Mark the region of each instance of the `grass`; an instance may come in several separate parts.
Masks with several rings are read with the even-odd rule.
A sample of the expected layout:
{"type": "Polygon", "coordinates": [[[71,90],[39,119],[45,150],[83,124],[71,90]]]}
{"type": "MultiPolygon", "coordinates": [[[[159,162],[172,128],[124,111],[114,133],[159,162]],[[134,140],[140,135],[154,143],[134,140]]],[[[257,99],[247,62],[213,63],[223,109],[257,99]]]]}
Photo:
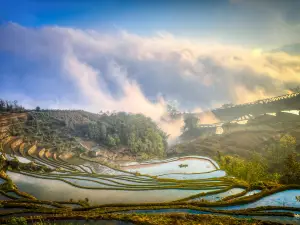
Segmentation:
{"type": "MultiPolygon", "coordinates": [[[[66,224],[73,224],[74,220],[79,221],[97,221],[101,220],[116,221],[130,222],[139,225],[209,225],[242,225],[246,224],[250,225],[267,225],[271,224],[275,225],[278,223],[272,223],[264,221],[260,221],[251,219],[238,219],[228,216],[201,215],[192,215],[186,214],[175,213],[171,214],[154,215],[138,214],[106,214],[96,215],[92,217],[87,217],[83,215],[71,216],[61,218],[59,215],[50,215],[42,217],[35,216],[19,219],[21,221],[27,220],[31,222],[38,222],[34,224],[43,225],[54,224],[60,220],[66,224]],[[71,223],[69,222],[71,219],[71,223]]],[[[2,221],[9,225],[11,220],[12,219],[7,219],[2,221]]]]}

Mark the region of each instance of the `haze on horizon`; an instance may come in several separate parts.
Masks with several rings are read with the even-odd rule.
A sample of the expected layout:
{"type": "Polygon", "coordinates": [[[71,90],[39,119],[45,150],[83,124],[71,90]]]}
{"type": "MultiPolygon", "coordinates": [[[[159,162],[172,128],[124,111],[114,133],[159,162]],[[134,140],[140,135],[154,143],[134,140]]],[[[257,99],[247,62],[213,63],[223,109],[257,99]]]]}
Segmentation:
{"type": "Polygon", "coordinates": [[[79,109],[95,112],[102,110],[114,110],[145,114],[157,121],[166,112],[166,101],[176,101],[180,110],[199,111],[220,106],[225,103],[243,103],[259,99],[288,93],[290,88],[300,85],[300,51],[299,47],[300,27],[300,1],[287,0],[283,1],[254,0],[176,1],[139,1],[131,0],[119,1],[115,0],[91,1],[61,1],[5,0],[1,2],[0,13],[0,96],[5,99],[18,101],[27,108],[33,108],[38,105],[42,108],[79,109]]]}

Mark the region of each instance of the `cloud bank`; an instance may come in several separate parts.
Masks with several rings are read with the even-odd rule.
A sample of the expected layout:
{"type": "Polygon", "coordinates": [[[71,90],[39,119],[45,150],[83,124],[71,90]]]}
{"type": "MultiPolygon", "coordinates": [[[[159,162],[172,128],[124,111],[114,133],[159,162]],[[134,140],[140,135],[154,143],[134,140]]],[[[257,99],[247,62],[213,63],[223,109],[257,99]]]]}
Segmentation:
{"type": "MultiPolygon", "coordinates": [[[[259,49],[249,49],[245,47],[197,41],[177,37],[167,33],[159,33],[155,36],[145,37],[123,31],[116,33],[105,33],[94,30],[83,30],[71,28],[54,26],[35,28],[28,28],[12,23],[0,25],[0,57],[5,59],[0,74],[1,81],[0,88],[1,96],[12,98],[16,97],[28,107],[36,106],[58,108],[81,108],[95,112],[102,110],[118,110],[136,113],[143,113],[157,121],[165,112],[165,100],[177,100],[181,109],[193,111],[200,108],[204,110],[219,106],[225,103],[243,103],[263,98],[287,93],[287,89],[296,85],[300,84],[300,55],[290,55],[284,52],[264,52],[259,49]]],[[[208,121],[215,121],[213,117],[208,116],[208,121]]]]}

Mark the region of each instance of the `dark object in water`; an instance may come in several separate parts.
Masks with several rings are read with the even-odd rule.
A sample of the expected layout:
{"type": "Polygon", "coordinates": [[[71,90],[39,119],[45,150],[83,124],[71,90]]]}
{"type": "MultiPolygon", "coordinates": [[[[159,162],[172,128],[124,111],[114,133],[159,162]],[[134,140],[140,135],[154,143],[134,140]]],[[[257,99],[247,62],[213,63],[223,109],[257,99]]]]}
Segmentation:
{"type": "Polygon", "coordinates": [[[184,168],[188,167],[188,164],[180,164],[179,166],[180,168],[184,168]]]}

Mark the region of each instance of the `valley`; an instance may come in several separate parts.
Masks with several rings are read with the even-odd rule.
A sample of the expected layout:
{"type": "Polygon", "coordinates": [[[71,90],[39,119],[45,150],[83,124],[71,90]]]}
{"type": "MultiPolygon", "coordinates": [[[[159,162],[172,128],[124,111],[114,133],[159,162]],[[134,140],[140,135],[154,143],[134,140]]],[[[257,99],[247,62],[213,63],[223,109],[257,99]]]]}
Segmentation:
{"type": "MultiPolygon", "coordinates": [[[[0,114],[1,133],[0,194],[0,224],[24,224],[42,221],[46,224],[54,222],[60,224],[69,223],[104,224],[198,224],[207,221],[225,224],[299,224],[300,220],[300,174],[299,160],[300,126],[299,115],[284,110],[296,110],[300,107],[294,102],[299,99],[297,94],[288,98],[291,104],[279,102],[275,116],[267,114],[264,107],[260,115],[257,108],[256,115],[248,119],[246,123],[240,124],[230,121],[223,121],[221,133],[216,132],[216,127],[209,128],[194,124],[184,130],[179,143],[172,146],[167,146],[167,135],[150,119],[141,115],[121,113],[110,113],[94,114],[79,110],[32,110],[16,109],[12,112],[6,111],[0,114]]],[[[276,106],[274,102],[261,104],[273,104],[268,113],[274,113],[276,106]]],[[[243,111],[243,106],[235,106],[231,110],[243,111]]]]}

